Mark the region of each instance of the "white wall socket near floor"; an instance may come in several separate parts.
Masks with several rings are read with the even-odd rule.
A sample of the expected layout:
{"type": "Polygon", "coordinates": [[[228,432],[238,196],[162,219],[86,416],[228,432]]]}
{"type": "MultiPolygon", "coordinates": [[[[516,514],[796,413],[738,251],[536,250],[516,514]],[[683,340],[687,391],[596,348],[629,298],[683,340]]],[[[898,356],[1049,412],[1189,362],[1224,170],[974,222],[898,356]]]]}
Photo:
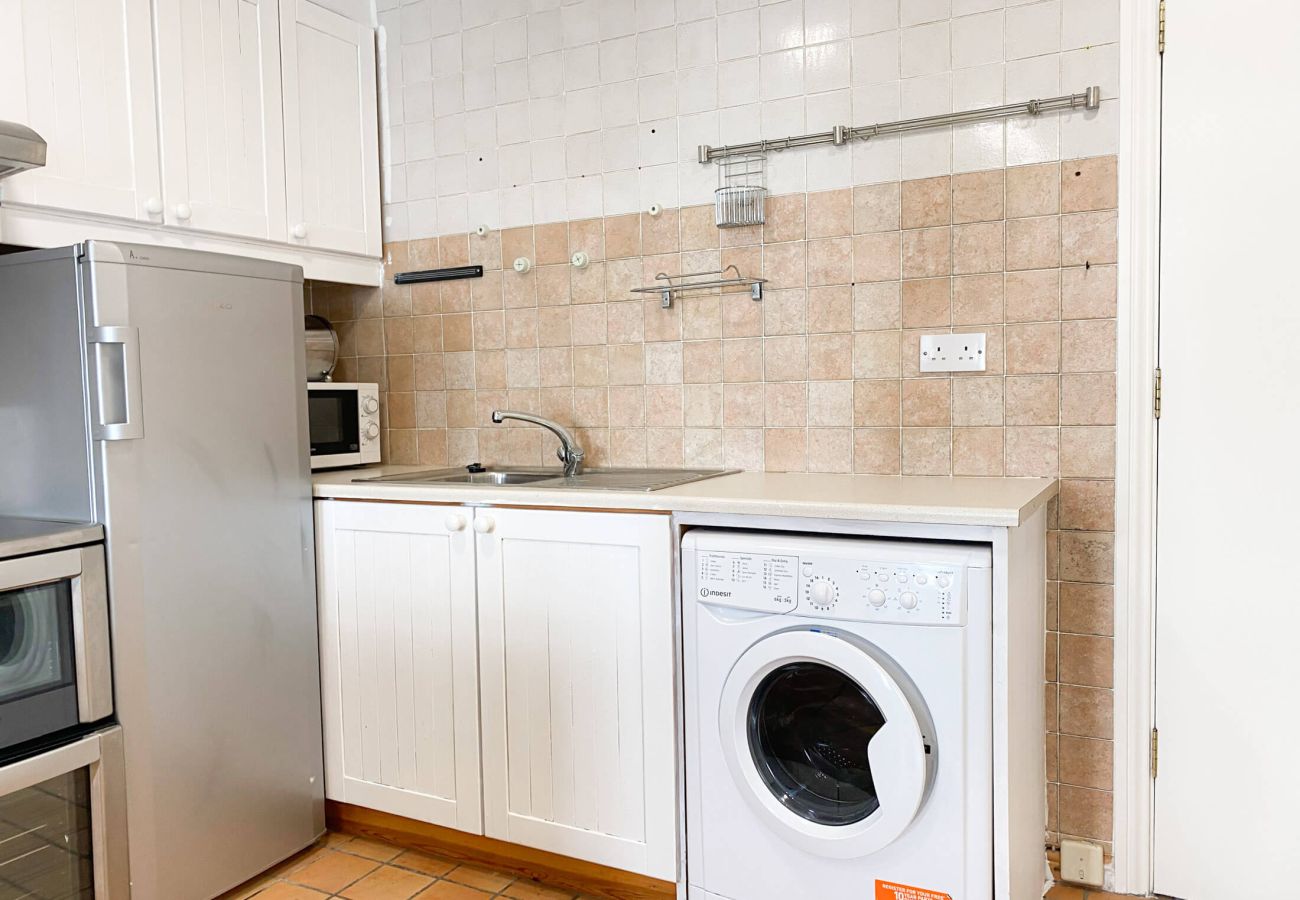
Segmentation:
{"type": "Polygon", "coordinates": [[[1094,843],[1067,839],[1061,841],[1061,875],[1063,880],[1074,883],[1100,887],[1103,883],[1103,854],[1101,846],[1094,843]]]}
{"type": "Polygon", "coordinates": [[[923,335],[920,340],[920,372],[986,371],[985,349],[986,345],[986,333],[923,335]]]}

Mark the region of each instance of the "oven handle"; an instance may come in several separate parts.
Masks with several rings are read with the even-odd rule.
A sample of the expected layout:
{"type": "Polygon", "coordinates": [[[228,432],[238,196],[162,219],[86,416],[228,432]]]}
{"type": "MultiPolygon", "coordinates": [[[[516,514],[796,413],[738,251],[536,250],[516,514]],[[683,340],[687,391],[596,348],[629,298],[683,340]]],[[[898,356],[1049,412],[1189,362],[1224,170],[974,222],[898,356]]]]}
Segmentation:
{"type": "Polygon", "coordinates": [[[88,736],[73,743],[36,756],[0,767],[0,798],[64,774],[89,766],[92,845],[95,896],[113,900],[128,897],[130,893],[128,851],[126,843],[126,808],[123,739],[120,727],[114,727],[88,736]]]}
{"type": "Polygon", "coordinates": [[[80,575],[73,580],[73,638],[79,720],[83,723],[95,722],[110,716],[114,710],[112,688],[111,659],[107,585],[104,549],[100,545],[80,548],[80,575]]]}
{"type": "Polygon", "coordinates": [[[110,638],[105,558],[102,544],[75,549],[69,549],[0,562],[0,592],[70,579],[72,594],[72,634],[79,721],[85,723],[98,721],[112,715],[113,707],[110,638]]]}

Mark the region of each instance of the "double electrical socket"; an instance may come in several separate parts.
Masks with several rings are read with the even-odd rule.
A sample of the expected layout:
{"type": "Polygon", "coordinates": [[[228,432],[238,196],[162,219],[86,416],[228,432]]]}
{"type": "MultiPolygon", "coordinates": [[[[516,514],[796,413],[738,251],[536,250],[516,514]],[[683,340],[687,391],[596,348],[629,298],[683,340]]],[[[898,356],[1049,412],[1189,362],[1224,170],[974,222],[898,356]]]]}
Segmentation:
{"type": "Polygon", "coordinates": [[[920,372],[986,371],[986,333],[923,335],[920,340],[920,372]]]}

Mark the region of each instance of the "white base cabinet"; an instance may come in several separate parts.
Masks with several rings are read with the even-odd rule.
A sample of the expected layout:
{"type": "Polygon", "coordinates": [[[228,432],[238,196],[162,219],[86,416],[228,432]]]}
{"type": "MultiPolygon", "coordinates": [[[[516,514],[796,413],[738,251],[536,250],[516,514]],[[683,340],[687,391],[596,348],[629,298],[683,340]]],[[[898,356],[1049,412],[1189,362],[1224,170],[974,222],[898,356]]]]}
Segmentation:
{"type": "Polygon", "coordinates": [[[326,732],[326,796],[674,882],[678,858],[672,529],[664,515],[318,501],[316,507],[326,732]],[[418,763],[408,776],[403,760],[431,758],[441,780],[420,782],[418,763]],[[481,820],[468,794],[482,784],[481,820]],[[433,654],[446,662],[420,667],[420,654],[433,654]],[[438,710],[421,731],[421,708],[438,710]],[[442,771],[454,761],[455,779],[442,771]]]}

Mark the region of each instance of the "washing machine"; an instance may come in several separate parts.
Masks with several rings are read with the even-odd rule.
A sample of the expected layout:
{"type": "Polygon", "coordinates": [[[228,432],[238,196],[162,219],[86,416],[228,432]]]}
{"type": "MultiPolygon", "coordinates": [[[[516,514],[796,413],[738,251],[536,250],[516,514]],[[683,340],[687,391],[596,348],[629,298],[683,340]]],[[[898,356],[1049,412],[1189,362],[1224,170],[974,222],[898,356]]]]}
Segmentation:
{"type": "Polygon", "coordinates": [[[988,900],[993,894],[991,550],[988,545],[699,529],[688,531],[682,540],[684,723],[688,897],[692,900],[988,900]]]}

